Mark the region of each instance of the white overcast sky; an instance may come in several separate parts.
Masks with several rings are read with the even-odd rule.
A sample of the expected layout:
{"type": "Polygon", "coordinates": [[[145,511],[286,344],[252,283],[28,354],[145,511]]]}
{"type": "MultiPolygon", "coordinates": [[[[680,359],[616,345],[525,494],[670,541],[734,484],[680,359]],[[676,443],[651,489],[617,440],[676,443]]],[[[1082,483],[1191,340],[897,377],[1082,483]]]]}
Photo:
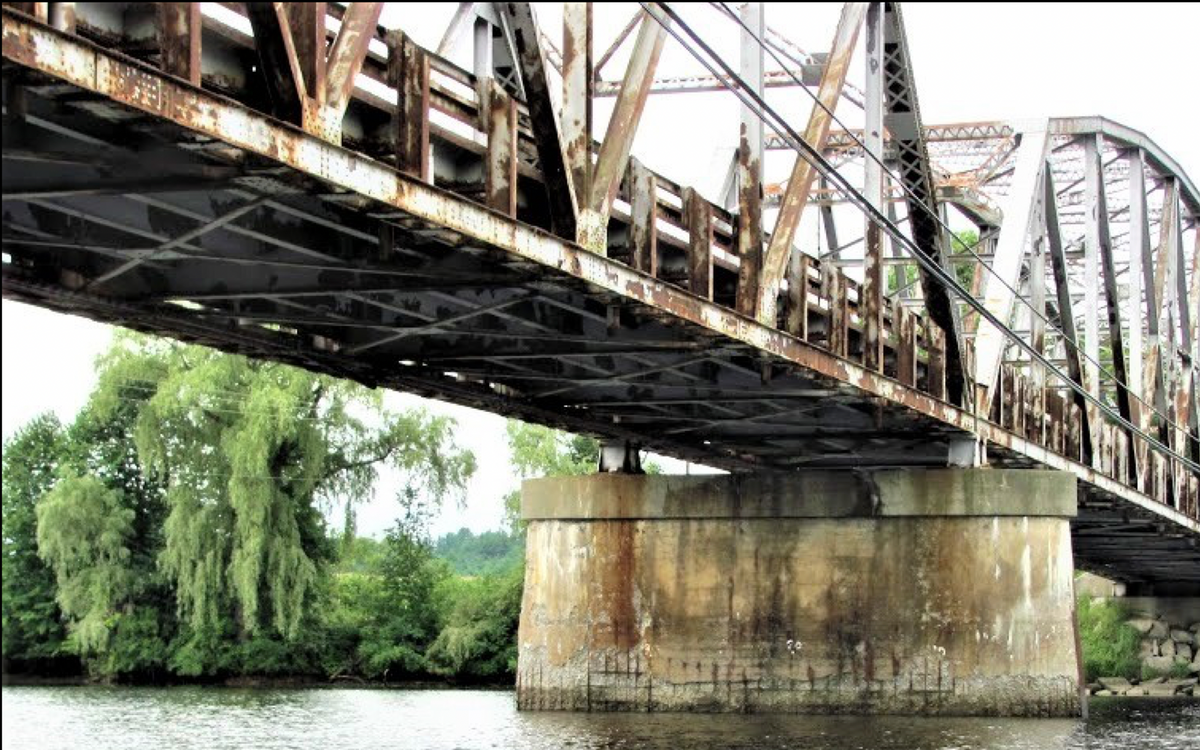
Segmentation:
{"type": "MultiPolygon", "coordinates": [[[[1178,161],[1194,180],[1200,178],[1200,106],[1195,80],[1200,68],[1200,4],[1045,4],[907,3],[903,6],[922,114],[926,123],[1100,115],[1145,132],[1178,161]]],[[[107,346],[112,328],[89,321],[57,314],[5,300],[2,304],[2,423],[6,437],[35,414],[49,410],[70,421],[94,384],[93,360],[107,346]]],[[[737,134],[738,111],[727,94],[651,97],[633,152],[651,167],[716,199],[737,134]]],[[[517,484],[509,465],[502,417],[392,393],[388,404],[399,407],[420,404],[458,418],[460,443],[474,451],[480,465],[462,506],[446,507],[435,523],[436,534],[466,526],[478,530],[497,527],[502,519],[501,497],[517,484]]],[[[767,22],[808,51],[824,51],[831,40],[841,5],[828,3],[767,4],[767,22]]],[[[424,46],[435,47],[456,3],[403,3],[385,10],[383,22],[409,31],[424,46]]],[[[377,534],[391,525],[395,516],[391,482],[384,482],[375,498],[360,510],[360,531],[377,534]]],[[[733,62],[737,43],[731,27],[703,8],[688,7],[686,15],[733,62]]],[[[631,3],[597,4],[597,56],[638,6],[631,3]]],[[[809,98],[794,90],[773,90],[769,99],[802,127],[809,98]]],[[[663,75],[699,72],[684,50],[671,40],[660,64],[663,75]]],[[[558,28],[561,12],[557,4],[537,3],[544,28],[558,28]]],[[[618,77],[625,61],[620,54],[604,70],[606,78],[618,77]]],[[[469,40],[451,55],[469,69],[469,40]]],[[[768,179],[777,178],[789,165],[768,163],[768,179]]],[[[862,70],[857,63],[850,80],[862,82],[862,70]]],[[[855,113],[846,111],[847,125],[858,125],[855,113]]],[[[607,106],[597,106],[597,119],[607,117],[607,106]]]]}

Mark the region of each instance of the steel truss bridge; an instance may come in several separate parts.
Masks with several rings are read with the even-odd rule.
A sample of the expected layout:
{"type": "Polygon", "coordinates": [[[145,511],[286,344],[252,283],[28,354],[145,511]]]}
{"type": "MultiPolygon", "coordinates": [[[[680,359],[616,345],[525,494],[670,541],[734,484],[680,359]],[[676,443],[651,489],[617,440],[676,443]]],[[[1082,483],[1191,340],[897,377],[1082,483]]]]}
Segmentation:
{"type": "Polygon", "coordinates": [[[1196,409],[1200,194],[1179,165],[1144,134],[1099,117],[932,125],[922,122],[901,9],[894,3],[846,3],[829,50],[808,53],[764,23],[762,4],[711,7],[705,35],[741,39],[741,56],[730,65],[706,56],[686,12],[647,2],[604,47],[595,36],[591,3],[566,3],[561,28],[540,27],[526,3],[462,3],[435,51],[379,24],[384,3],[3,3],[3,295],[42,307],[619,441],[733,471],[787,471],[810,467],[990,465],[1053,468],[1077,475],[1081,494],[1073,542],[1078,566],[1127,582],[1200,581],[1200,444],[1196,409]],[[648,169],[630,151],[648,96],[722,90],[741,101],[742,135],[717,202],[648,169]],[[777,87],[814,104],[806,122],[773,118],[763,91],[777,87]],[[694,75],[655,77],[665,45],[682,45],[705,63],[694,75]],[[592,103],[604,96],[614,111],[602,138],[593,138],[592,103]],[[789,180],[763,185],[763,163],[772,158],[791,163],[789,180]],[[973,224],[980,240],[967,250],[949,234],[949,221],[973,224]]]}

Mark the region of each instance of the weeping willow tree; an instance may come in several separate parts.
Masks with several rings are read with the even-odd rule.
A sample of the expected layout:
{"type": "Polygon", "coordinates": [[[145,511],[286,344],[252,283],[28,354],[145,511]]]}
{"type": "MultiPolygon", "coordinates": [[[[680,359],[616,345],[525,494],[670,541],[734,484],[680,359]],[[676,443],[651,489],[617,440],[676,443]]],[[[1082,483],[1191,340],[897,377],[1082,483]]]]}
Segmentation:
{"type": "Polygon", "coordinates": [[[135,398],[101,416],[89,402],[48,453],[41,458],[56,467],[52,478],[26,490],[36,489],[36,526],[32,534],[17,526],[20,537],[31,540],[54,579],[54,598],[70,637],[63,644],[62,653],[79,655],[92,676],[140,675],[151,679],[165,667],[167,643],[175,629],[171,589],[158,569],[163,507],[161,487],[143,474],[130,435],[137,411],[135,398]]]}
{"type": "Polygon", "coordinates": [[[69,623],[73,643],[78,652],[85,656],[101,652],[108,646],[111,620],[134,586],[128,542],[133,532],[133,511],[124,506],[119,490],[110,489],[98,478],[67,473],[37,505],[39,554],[55,569],[57,583],[57,601],[69,623]]]}
{"type": "MultiPolygon", "coordinates": [[[[261,636],[295,640],[320,588],[322,574],[336,552],[323,520],[327,512],[370,496],[381,466],[391,466],[405,474],[408,491],[401,495],[436,502],[461,491],[474,468],[473,456],[454,445],[452,420],[419,411],[396,412],[385,409],[379,393],[348,382],[281,365],[122,332],[99,362],[99,381],[91,403],[100,414],[137,403],[132,438],[145,473],[165,488],[160,567],[173,584],[179,616],[191,643],[180,646],[181,673],[212,671],[208,658],[187,653],[229,637],[245,640],[261,636]]],[[[104,496],[88,497],[88,508],[99,508],[104,496]]],[[[121,529],[114,526],[106,540],[116,544],[121,529]]]]}

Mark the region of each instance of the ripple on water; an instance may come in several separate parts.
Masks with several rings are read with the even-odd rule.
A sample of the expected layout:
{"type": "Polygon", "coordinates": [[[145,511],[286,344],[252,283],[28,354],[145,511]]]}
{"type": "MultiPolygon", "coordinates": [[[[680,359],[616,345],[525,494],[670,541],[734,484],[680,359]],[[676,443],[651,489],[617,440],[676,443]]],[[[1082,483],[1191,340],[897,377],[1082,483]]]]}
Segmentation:
{"type": "Polygon", "coordinates": [[[617,750],[623,748],[697,750],[701,748],[827,750],[1151,750],[1195,750],[1200,747],[1200,702],[1153,699],[1094,699],[1089,721],[879,717],[820,717],[753,715],[518,713],[510,691],[346,689],[126,688],[86,687],[4,687],[2,750],[223,750],[235,748],[341,750],[369,750],[373,748],[415,748],[445,750],[570,748],[574,750],[617,750]]]}

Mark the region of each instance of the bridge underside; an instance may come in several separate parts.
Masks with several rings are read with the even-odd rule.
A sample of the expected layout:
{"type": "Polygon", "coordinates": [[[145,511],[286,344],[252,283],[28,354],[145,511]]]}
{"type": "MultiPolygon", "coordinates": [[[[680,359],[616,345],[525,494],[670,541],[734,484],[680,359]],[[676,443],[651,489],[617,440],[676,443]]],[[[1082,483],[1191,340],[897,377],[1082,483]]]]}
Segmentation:
{"type": "MultiPolygon", "coordinates": [[[[128,61],[108,69],[108,81],[76,59],[52,76],[10,37],[7,16],[4,41],[3,294],[9,299],[259,358],[281,361],[373,386],[401,390],[570,430],[634,441],[653,451],[735,471],[786,471],[801,468],[944,466],[952,439],[983,436],[991,464],[1007,467],[1038,466],[1070,471],[1080,477],[1079,517],[1072,523],[1078,566],[1122,581],[1200,580],[1196,523],[1107,476],[887,376],[897,367],[898,344],[888,339],[883,373],[872,372],[807,342],[753,322],[718,302],[737,274],[717,268],[713,302],[579,247],[444,190],[128,61]]],[[[815,299],[806,312],[814,339],[828,323],[828,309],[815,299]]],[[[470,149],[441,144],[438,159],[478,160],[470,149]]],[[[927,361],[917,357],[917,385],[929,376],[927,361]]],[[[536,220],[540,207],[531,204],[524,219],[536,220]]]]}

